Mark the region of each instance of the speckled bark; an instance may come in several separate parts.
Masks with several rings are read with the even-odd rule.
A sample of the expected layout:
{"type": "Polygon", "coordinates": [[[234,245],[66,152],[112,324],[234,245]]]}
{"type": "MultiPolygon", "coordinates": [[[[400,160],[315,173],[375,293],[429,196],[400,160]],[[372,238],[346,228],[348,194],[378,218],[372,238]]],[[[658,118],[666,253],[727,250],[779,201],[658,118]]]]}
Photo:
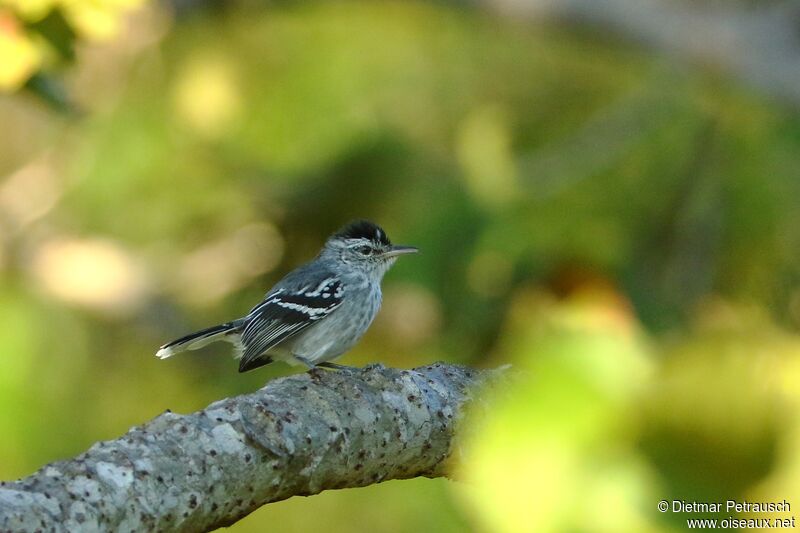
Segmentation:
{"type": "Polygon", "coordinates": [[[168,412],[131,430],[119,439],[99,443],[72,460],[50,464],[25,479],[0,484],[0,531],[205,531],[233,523],[264,504],[299,495],[312,495],[327,489],[364,486],[385,480],[446,475],[445,459],[450,456],[455,424],[476,385],[491,374],[458,366],[437,364],[409,371],[373,366],[354,372],[317,371],[275,380],[256,392],[215,402],[204,410],[185,416],[168,412]]]}

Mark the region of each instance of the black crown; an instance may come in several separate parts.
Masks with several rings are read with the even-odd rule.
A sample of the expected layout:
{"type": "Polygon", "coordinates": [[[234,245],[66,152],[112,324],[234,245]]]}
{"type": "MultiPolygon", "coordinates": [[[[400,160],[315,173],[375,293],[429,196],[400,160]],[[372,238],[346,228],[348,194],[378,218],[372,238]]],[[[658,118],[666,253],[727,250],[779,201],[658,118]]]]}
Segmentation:
{"type": "Polygon", "coordinates": [[[334,237],[346,239],[356,239],[361,238],[373,240],[387,246],[391,244],[386,234],[378,225],[366,220],[358,220],[349,223],[337,232],[334,237]]]}

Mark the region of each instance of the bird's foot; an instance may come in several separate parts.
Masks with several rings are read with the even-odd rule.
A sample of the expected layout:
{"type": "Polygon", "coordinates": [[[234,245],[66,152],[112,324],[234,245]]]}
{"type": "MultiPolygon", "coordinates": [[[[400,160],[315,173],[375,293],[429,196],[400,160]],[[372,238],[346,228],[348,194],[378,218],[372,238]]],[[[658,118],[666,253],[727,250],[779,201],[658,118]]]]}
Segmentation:
{"type": "Polygon", "coordinates": [[[309,373],[314,373],[314,371],[318,371],[323,369],[333,371],[346,372],[351,373],[360,371],[360,368],[348,366],[325,361],[315,364],[309,359],[303,356],[294,355],[293,357],[307,367],[309,373]]]}
{"type": "Polygon", "coordinates": [[[307,367],[308,371],[314,370],[314,369],[318,367],[308,359],[305,357],[297,355],[293,355],[293,358],[301,363],[307,367]]]}
{"type": "Polygon", "coordinates": [[[335,370],[335,371],[352,373],[360,371],[360,368],[338,364],[330,362],[321,362],[317,363],[316,367],[320,368],[324,368],[330,370],[335,370]]]}

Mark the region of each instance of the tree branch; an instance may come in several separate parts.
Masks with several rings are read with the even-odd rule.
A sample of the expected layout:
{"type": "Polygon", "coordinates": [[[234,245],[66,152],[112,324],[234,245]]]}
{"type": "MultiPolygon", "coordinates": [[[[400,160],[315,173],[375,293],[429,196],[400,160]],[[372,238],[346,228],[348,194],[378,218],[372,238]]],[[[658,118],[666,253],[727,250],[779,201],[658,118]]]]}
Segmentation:
{"type": "Polygon", "coordinates": [[[97,443],[75,459],[49,464],[25,479],[0,483],[0,531],[80,531],[84,530],[145,531],[206,531],[234,523],[262,505],[297,495],[312,495],[327,489],[364,486],[390,479],[444,476],[452,447],[455,424],[472,398],[471,389],[491,376],[493,371],[478,371],[459,366],[437,364],[411,370],[399,370],[376,365],[351,372],[316,371],[274,380],[254,393],[215,402],[203,410],[186,416],[167,412],[115,440],[97,443]]]}

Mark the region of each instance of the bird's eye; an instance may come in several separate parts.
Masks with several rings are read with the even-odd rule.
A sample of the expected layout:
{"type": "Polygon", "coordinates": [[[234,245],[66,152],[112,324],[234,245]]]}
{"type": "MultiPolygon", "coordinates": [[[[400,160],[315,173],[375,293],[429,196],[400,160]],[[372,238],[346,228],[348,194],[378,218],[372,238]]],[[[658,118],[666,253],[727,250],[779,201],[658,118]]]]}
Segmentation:
{"type": "Polygon", "coordinates": [[[355,251],[360,254],[365,256],[370,255],[371,255],[372,251],[373,251],[371,247],[366,245],[362,245],[355,248],[355,251]]]}

